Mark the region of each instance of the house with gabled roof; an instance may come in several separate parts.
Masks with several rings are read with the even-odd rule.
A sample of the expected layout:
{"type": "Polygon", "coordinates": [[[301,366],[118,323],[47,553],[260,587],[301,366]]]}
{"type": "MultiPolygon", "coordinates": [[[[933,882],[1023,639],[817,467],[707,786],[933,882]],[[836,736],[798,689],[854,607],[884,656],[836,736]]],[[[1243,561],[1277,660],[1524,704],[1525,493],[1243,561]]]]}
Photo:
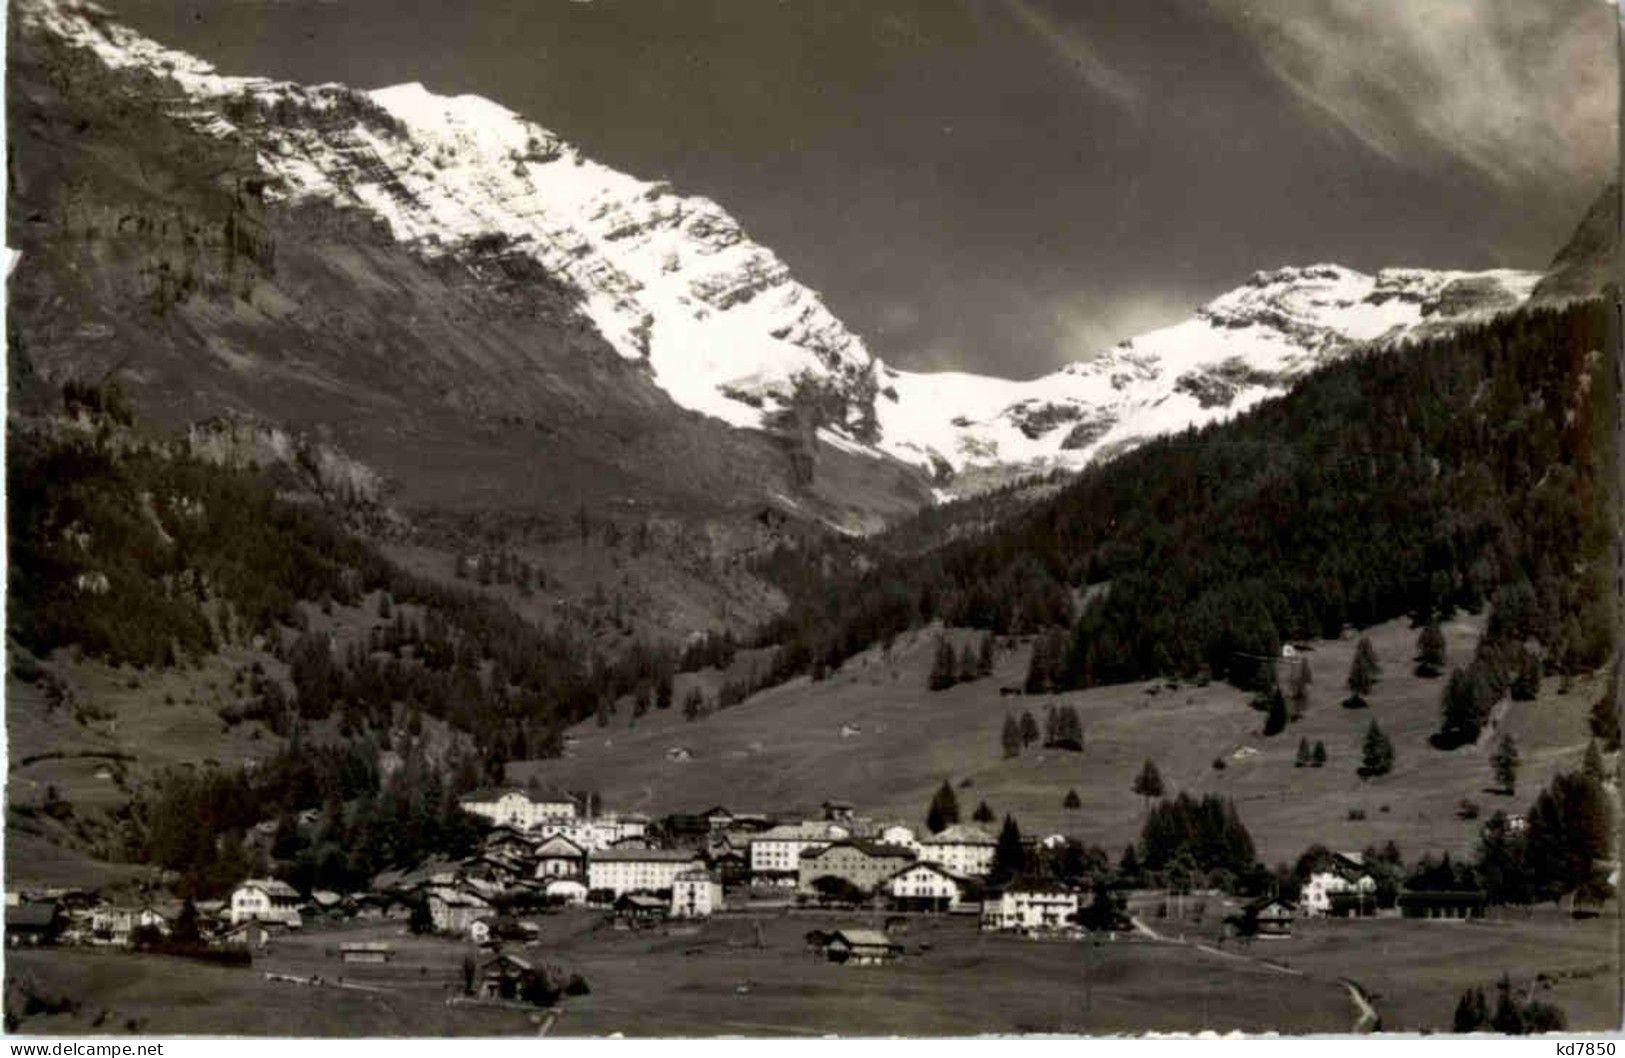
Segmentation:
{"type": "Polygon", "coordinates": [[[862,928],[843,928],[824,934],[824,951],[829,961],[851,966],[878,965],[895,961],[901,956],[903,947],[881,931],[862,928]]]}
{"type": "Polygon", "coordinates": [[[1052,933],[1075,928],[1080,904],[1078,891],[1068,886],[1048,879],[1023,879],[1011,883],[1001,891],[984,899],[981,925],[984,930],[1011,931],[1032,934],[1052,933]]]}
{"type": "Polygon", "coordinates": [[[803,851],[798,863],[798,890],[806,894],[815,893],[815,880],[825,877],[840,878],[866,894],[873,894],[888,878],[916,860],[913,850],[852,839],[847,839],[803,851]]]}
{"type": "Polygon", "coordinates": [[[884,887],[895,909],[903,911],[949,912],[958,909],[970,883],[952,874],[938,864],[921,861],[908,864],[887,879],[884,887]]]}
{"type": "Polygon", "coordinates": [[[922,861],[935,863],[958,877],[983,878],[991,871],[996,841],[992,835],[978,827],[962,824],[954,824],[937,833],[921,838],[919,842],[919,857],[922,861]]]}
{"type": "Polygon", "coordinates": [[[268,924],[277,924],[298,929],[302,924],[299,908],[301,902],[299,892],[282,880],[270,878],[262,879],[250,878],[239,884],[231,893],[230,924],[236,925],[253,919],[268,924]]]}
{"type": "Polygon", "coordinates": [[[546,838],[536,846],[531,855],[535,865],[533,877],[540,879],[559,877],[586,877],[587,849],[564,834],[555,834],[546,838]]]}

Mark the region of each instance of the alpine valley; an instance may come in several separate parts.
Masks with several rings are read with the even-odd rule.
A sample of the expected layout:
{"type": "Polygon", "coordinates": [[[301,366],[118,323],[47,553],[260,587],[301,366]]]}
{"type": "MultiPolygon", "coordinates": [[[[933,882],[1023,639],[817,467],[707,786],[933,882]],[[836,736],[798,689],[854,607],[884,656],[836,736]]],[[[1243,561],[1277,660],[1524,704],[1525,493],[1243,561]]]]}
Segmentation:
{"type": "Polygon", "coordinates": [[[1605,1028],[1619,1023],[1618,509],[1619,186],[1607,187],[1545,272],[1260,262],[1188,316],[1027,380],[896,368],[719,203],[600,163],[528,116],[481,97],[225,74],[79,0],[11,0],[7,25],[7,934],[62,946],[7,954],[7,1031],[338,1035],[691,1034],[1437,1030],[1488,1026],[1483,989],[1508,967],[1501,999],[1522,1026],[1605,1028]],[[1317,883],[1360,901],[1351,917],[1291,918],[1317,883]],[[827,849],[885,874],[810,876],[827,849]],[[1496,921],[1432,934],[1412,918],[1484,915],[1496,921]],[[897,944],[846,920],[875,923],[890,884],[897,944]],[[1269,935],[1291,964],[1253,951],[1269,935]],[[1020,917],[1070,900],[1060,919],[1020,917]]]}

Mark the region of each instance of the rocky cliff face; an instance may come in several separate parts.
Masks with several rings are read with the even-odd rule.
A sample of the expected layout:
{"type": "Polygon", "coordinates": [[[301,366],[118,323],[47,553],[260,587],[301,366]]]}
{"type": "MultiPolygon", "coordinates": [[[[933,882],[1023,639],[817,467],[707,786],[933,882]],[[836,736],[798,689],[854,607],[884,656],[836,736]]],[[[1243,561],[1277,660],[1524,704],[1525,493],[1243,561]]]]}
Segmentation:
{"type": "Polygon", "coordinates": [[[1588,210],[1570,238],[1555,256],[1547,272],[1535,289],[1533,297],[1537,302],[1551,304],[1600,295],[1611,290],[1617,296],[1625,277],[1621,257],[1621,186],[1617,182],[1607,186],[1588,210]]]}
{"type": "MultiPolygon", "coordinates": [[[[1509,270],[1476,274],[1393,268],[1372,277],[1330,264],[1260,273],[1182,323],[1140,336],[1042,378],[1020,382],[958,373],[911,373],[890,368],[718,204],[603,167],[540,126],[482,97],[440,97],[413,83],[371,91],[226,76],[111,21],[92,7],[59,0],[32,0],[19,11],[23,37],[48,51],[56,90],[83,96],[86,82],[114,101],[100,117],[149,127],[173,155],[161,164],[208,176],[207,208],[177,207],[174,191],[136,171],[97,187],[50,190],[44,223],[89,245],[74,274],[115,275],[121,301],[180,322],[191,336],[173,370],[196,370],[195,346],[207,351],[190,393],[213,372],[256,373],[288,387],[373,407],[407,398],[401,387],[434,394],[435,408],[485,421],[534,424],[551,440],[575,427],[569,451],[594,446],[585,412],[598,413],[626,442],[623,460],[667,466],[673,450],[663,429],[634,441],[664,398],[719,425],[768,432],[786,477],[755,474],[759,487],[808,490],[838,465],[848,484],[878,475],[875,509],[913,502],[925,472],[951,493],[1031,470],[1082,467],[1157,434],[1232,415],[1285,388],[1299,375],[1364,343],[1403,341],[1519,304],[1538,277],[1509,270]],[[108,272],[109,256],[134,264],[108,272]],[[310,355],[337,340],[344,351],[310,355]]],[[[689,425],[683,450],[724,489],[729,457],[702,453],[701,433],[722,449],[762,445],[689,425]]],[[[402,415],[404,426],[426,414],[416,405],[402,415]]]]}

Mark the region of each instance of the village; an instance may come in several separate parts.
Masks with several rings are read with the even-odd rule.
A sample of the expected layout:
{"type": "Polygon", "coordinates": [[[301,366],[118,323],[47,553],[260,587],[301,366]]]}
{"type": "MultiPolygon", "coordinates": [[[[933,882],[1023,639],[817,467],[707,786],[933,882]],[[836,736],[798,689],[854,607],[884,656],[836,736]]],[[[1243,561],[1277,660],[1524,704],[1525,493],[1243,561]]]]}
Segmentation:
{"type": "MultiPolygon", "coordinates": [[[[570,982],[540,986],[532,949],[545,947],[546,917],[570,909],[596,916],[612,930],[662,930],[721,916],[841,911],[852,921],[803,935],[809,950],[832,963],[866,967],[896,962],[907,950],[898,937],[916,916],[950,916],[980,931],[1033,939],[1161,939],[1154,923],[1192,901],[1215,898],[1229,908],[1219,939],[1289,941],[1296,918],[1303,917],[1479,918],[1485,913],[1485,895],[1476,891],[1404,891],[1384,902],[1360,852],[1329,855],[1298,892],[1274,892],[1236,904],[1213,890],[1125,891],[1065,884],[1050,877],[1024,876],[992,884],[998,839],[977,825],[955,823],[922,835],[904,822],[871,820],[847,802],[825,801],[819,819],[786,818],[719,807],[652,821],[642,815],[586,812],[593,799],[510,787],[471,791],[460,805],[489,825],[475,856],[382,873],[366,892],[301,891],[276,878],[244,878],[225,900],[108,901],[82,890],[7,892],[6,923],[9,946],[83,946],[183,953],[186,946],[251,961],[291,934],[356,926],[390,927],[399,935],[433,935],[472,946],[484,954],[465,972],[465,992],[479,998],[551,1005],[570,982]]],[[[336,954],[345,965],[389,963],[395,945],[374,939],[339,944],[336,954]]],[[[1030,853],[1055,852],[1074,840],[1059,834],[1024,841],[1030,853]]]]}

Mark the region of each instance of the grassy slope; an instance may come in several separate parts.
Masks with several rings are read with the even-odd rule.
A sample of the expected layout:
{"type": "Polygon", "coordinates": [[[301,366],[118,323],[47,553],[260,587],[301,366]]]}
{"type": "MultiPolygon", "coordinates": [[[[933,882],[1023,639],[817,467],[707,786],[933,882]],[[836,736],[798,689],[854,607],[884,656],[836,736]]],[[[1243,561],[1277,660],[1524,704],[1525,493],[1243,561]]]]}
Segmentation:
{"type": "MultiPolygon", "coordinates": [[[[1129,786],[1143,759],[1155,759],[1171,791],[1217,792],[1233,798],[1267,862],[1294,857],[1312,842],[1355,848],[1394,837],[1409,859],[1429,850],[1468,851],[1480,824],[1457,818],[1457,803],[1470,797],[1488,814],[1498,807],[1521,811],[1555,771],[1577,765],[1586,743],[1585,715],[1596,689],[1587,679],[1561,697],[1550,680],[1535,703],[1513,703],[1506,722],[1525,759],[1516,798],[1490,794],[1489,746],[1443,754],[1428,747],[1443,681],[1418,679],[1409,673],[1416,632],[1396,621],[1369,631],[1385,673],[1364,711],[1339,706],[1354,639],[1319,643],[1310,655],[1313,700],[1306,717],[1272,740],[1259,735],[1264,717],[1247,706],[1247,696],[1224,684],[1169,690],[1156,684],[1122,685],[1044,698],[999,696],[1000,686],[1018,684],[1026,671],[1027,648],[1001,654],[994,677],[934,694],[923,689],[934,639],[928,632],[899,638],[888,659],[874,651],[856,658],[824,684],[795,681],[693,724],[677,713],[650,713],[629,730],[625,712],[603,730],[589,723],[573,730],[579,739],[565,759],[513,765],[512,774],[601,789],[612,806],[653,812],[696,811],[721,801],[738,810],[812,810],[827,797],[851,800],[869,814],[920,822],[932,791],[945,778],[973,783],[958,794],[964,816],[984,797],[996,813],[1013,812],[1028,833],[1066,832],[1117,851],[1136,837],[1145,812],[1129,786]],[[1076,705],[1085,725],[1087,748],[1082,755],[1034,749],[1014,760],[1001,760],[998,733],[1007,710],[1032,709],[1040,724],[1050,701],[1076,705]],[[1394,741],[1398,760],[1393,774],[1367,783],[1357,777],[1361,739],[1374,716],[1394,741]],[[1330,761],[1322,770],[1293,768],[1298,738],[1325,741],[1330,761]],[[688,763],[667,761],[667,748],[682,745],[693,753],[688,763]],[[1069,812],[1061,807],[1067,789],[1077,788],[1083,808],[1069,812]],[[1228,759],[1243,745],[1261,752],[1248,760],[1228,759]],[[840,726],[859,723],[862,733],[843,740],[840,726]],[[1221,773],[1210,766],[1222,754],[1230,763],[1221,773]],[[1366,810],[1364,821],[1347,818],[1354,807],[1366,810]]],[[[1478,635],[1479,619],[1464,617],[1445,626],[1451,663],[1464,664],[1478,635]]]]}

